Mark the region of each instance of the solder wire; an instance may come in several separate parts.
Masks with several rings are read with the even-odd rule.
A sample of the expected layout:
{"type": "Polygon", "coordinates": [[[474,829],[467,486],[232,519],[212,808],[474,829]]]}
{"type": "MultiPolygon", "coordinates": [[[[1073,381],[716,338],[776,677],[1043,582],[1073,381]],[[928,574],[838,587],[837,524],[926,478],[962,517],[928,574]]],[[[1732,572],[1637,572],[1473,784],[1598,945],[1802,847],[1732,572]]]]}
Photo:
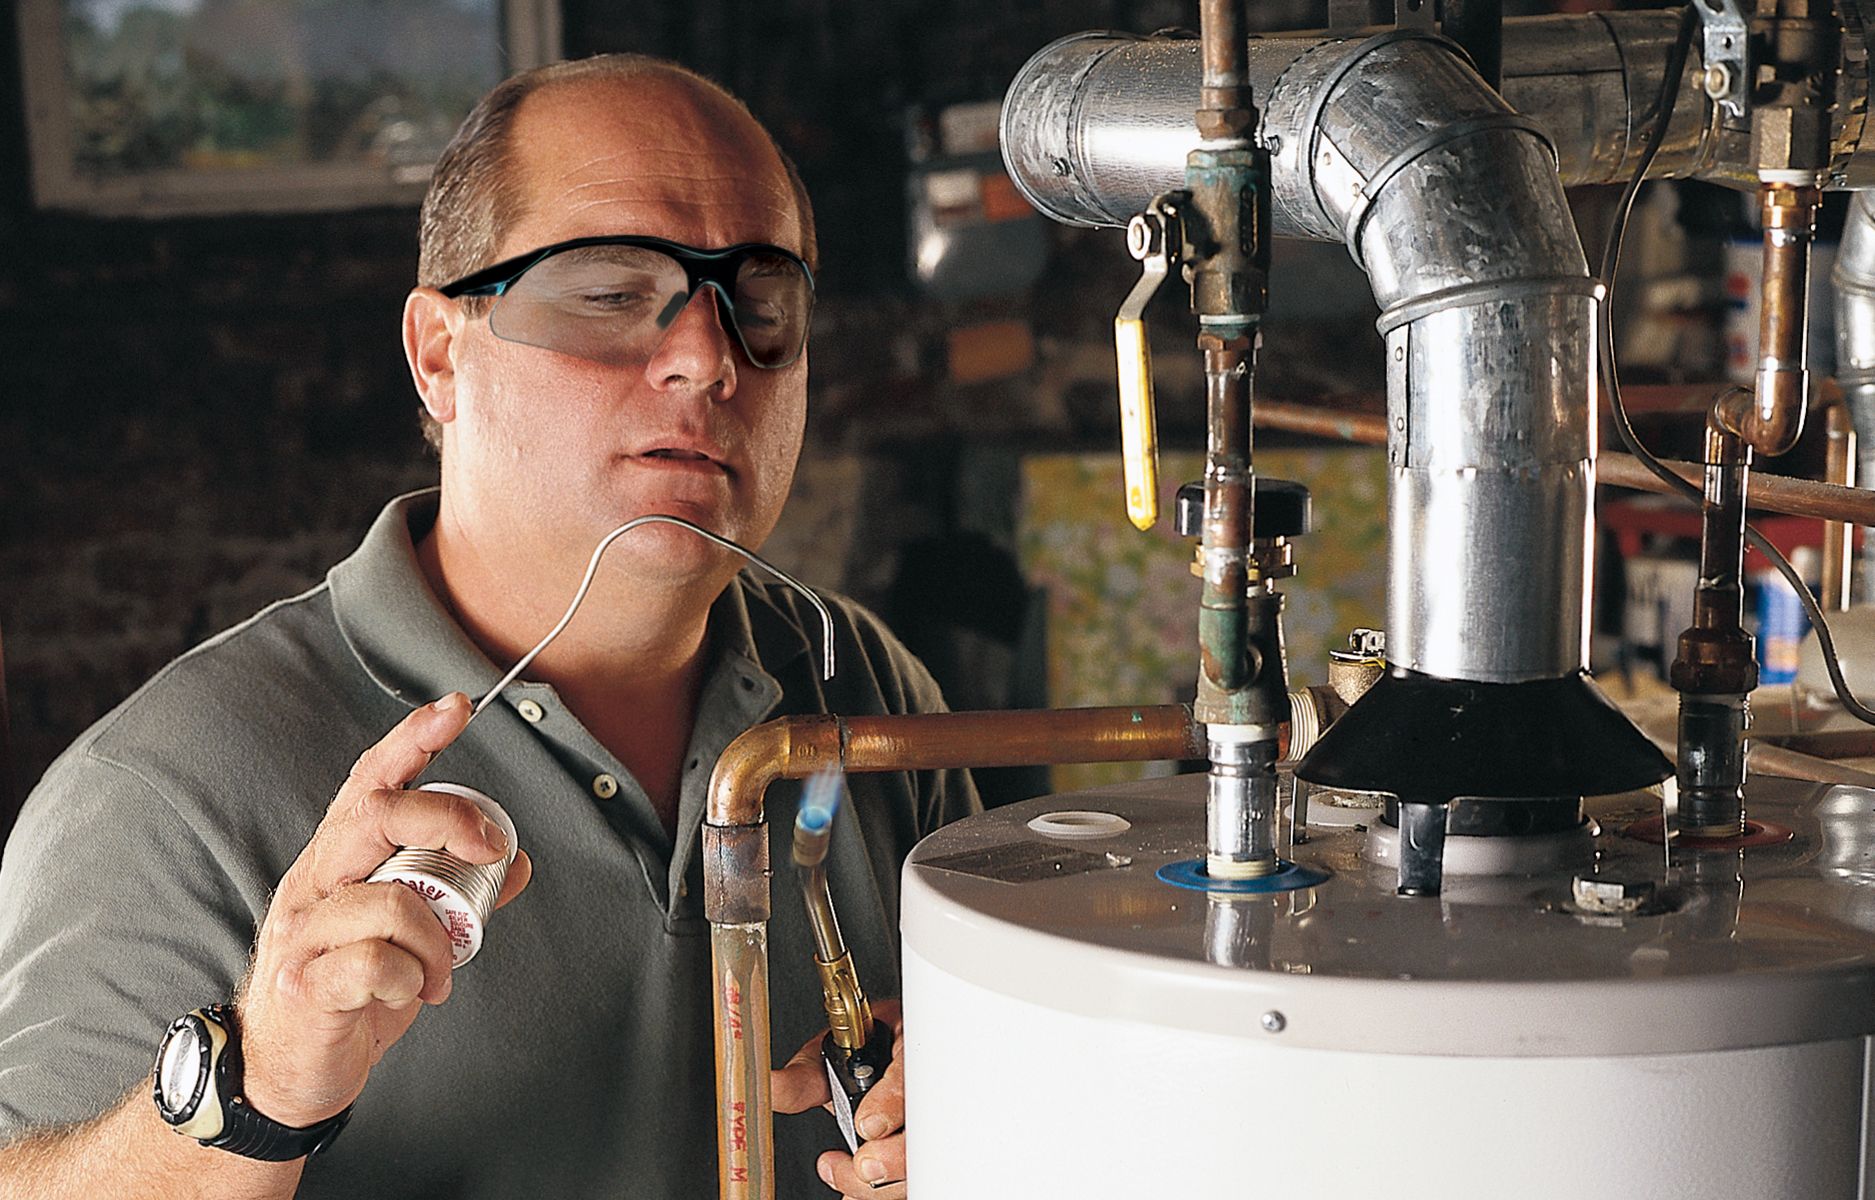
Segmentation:
{"type": "MultiPolygon", "coordinates": [[[[1612,218],[1602,262],[1603,312],[1599,333],[1602,346],[1603,377],[1609,393],[1611,411],[1616,431],[1627,450],[1676,494],[1702,505],[1702,491],[1670,470],[1642,445],[1631,423],[1620,392],[1612,318],[1614,287],[1626,226],[1637,194],[1660,148],[1674,112],[1690,52],[1693,31],[1699,22],[1695,4],[1683,8],[1679,31],[1665,67],[1661,92],[1643,153],[1620,198],[1612,218]]],[[[1749,522],[1745,532],[1752,545],[1767,558],[1796,593],[1817,636],[1825,666],[1838,699],[1853,717],[1875,725],[1875,713],[1851,693],[1842,672],[1834,641],[1823,612],[1793,564],[1749,522]]]]}
{"type": "Polygon", "coordinates": [[[831,680],[835,670],[833,622],[828,608],[814,590],[751,551],[730,540],[685,519],[663,514],[649,514],[629,521],[606,534],[595,546],[584,575],[569,605],[557,624],[500,679],[475,705],[470,720],[478,715],[550,645],[570,623],[592,586],[603,554],[616,540],[629,531],[650,523],[668,523],[687,530],[713,543],[738,554],[805,596],[818,612],[822,625],[822,680],[831,680]]]}

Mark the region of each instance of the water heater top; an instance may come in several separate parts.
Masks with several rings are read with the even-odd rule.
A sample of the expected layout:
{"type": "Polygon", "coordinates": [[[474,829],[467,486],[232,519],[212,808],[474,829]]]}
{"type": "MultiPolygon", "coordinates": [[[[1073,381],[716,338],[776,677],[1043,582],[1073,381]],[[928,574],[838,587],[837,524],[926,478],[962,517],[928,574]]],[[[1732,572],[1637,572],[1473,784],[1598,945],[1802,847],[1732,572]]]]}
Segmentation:
{"type": "Polygon", "coordinates": [[[1362,858],[1363,827],[1317,830],[1295,858],[1333,874],[1319,886],[1285,894],[1224,896],[1174,887],[1157,877],[1160,867],[1204,855],[1204,778],[1185,776],[1024,802],[951,825],[921,842],[906,865],[902,926],[905,945],[942,970],[1050,1008],[1230,1036],[1279,1036],[1290,1044],[1383,1053],[1538,1056],[1692,1052],[1875,1034],[1875,791],[1760,778],[1748,790],[1749,816],[1794,830],[1784,843],[1723,852],[1674,850],[1624,835],[1628,827],[1658,813],[1660,799],[1645,792],[1590,801],[1602,832],[1594,865],[1538,875],[1449,877],[1443,898],[1396,897],[1393,872],[1362,858]],[[1629,916],[1585,909],[1576,897],[1577,875],[1653,884],[1656,899],[1629,916]],[[1036,832],[1031,819],[1066,809],[1112,814],[1126,823],[1079,820],[1071,834],[1036,832]]]}

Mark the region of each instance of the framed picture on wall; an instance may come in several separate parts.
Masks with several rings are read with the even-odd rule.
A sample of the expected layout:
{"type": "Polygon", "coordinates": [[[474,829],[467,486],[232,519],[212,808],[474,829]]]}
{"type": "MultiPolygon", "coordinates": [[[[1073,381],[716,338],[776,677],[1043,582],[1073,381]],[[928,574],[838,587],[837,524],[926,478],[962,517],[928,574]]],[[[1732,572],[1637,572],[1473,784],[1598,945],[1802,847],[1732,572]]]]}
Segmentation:
{"type": "Polygon", "coordinates": [[[559,57],[559,0],[17,0],[34,197],[41,207],[120,215],[309,211],[418,203],[438,154],[476,99],[504,76],[559,57]]]}

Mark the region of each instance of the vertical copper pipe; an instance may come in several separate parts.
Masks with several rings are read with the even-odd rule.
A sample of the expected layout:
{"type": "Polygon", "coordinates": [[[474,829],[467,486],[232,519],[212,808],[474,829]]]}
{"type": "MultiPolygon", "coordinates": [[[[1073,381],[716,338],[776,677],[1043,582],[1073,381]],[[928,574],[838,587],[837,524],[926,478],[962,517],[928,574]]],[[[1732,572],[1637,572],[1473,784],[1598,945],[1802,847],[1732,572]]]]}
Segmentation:
{"type": "Polygon", "coordinates": [[[1708,426],[1700,565],[1692,626],[1682,632],[1668,678],[1680,695],[1676,766],[1681,830],[1706,836],[1734,836],[1743,831],[1744,736],[1748,723],[1748,696],[1758,683],[1753,639],[1741,626],[1745,513],[1752,447],[1719,426],[1716,419],[1708,426]]]}
{"type": "MultiPolygon", "coordinates": [[[[1853,526],[1841,521],[1825,521],[1822,554],[1822,607],[1827,611],[1844,611],[1850,604],[1850,573],[1846,567],[1852,555],[1853,526]]],[[[1856,470],[1856,439],[1851,414],[1846,404],[1838,403],[1826,409],[1827,446],[1826,453],[1826,478],[1829,483],[1840,486],[1854,486],[1856,470]]]]}
{"type": "Polygon", "coordinates": [[[1207,444],[1204,521],[1200,554],[1203,579],[1199,624],[1201,660],[1198,709],[1204,723],[1238,724],[1228,706],[1228,694],[1244,688],[1254,673],[1245,629],[1247,620],[1248,552],[1252,531],[1249,401],[1251,344],[1249,338],[1224,339],[1210,333],[1199,336],[1204,355],[1207,396],[1207,444]]]}
{"type": "Polygon", "coordinates": [[[1700,564],[1693,620],[1694,629],[1728,633],[1741,628],[1743,585],[1743,557],[1746,494],[1749,484],[1750,448],[1726,431],[1708,427],[1700,564]]]}
{"type": "Polygon", "coordinates": [[[1230,117],[1234,110],[1247,109],[1247,38],[1243,9],[1244,0],[1201,0],[1200,10],[1202,89],[1197,121],[1201,134],[1208,138],[1246,135],[1250,126],[1230,117]]]}
{"type": "Polygon", "coordinates": [[[1764,233],[1759,358],[1755,395],[1729,394],[1714,409],[1715,422],[1765,456],[1779,456],[1792,448],[1803,431],[1809,384],[1807,366],[1807,297],[1811,248],[1821,193],[1817,187],[1768,184],[1760,189],[1764,233]]]}

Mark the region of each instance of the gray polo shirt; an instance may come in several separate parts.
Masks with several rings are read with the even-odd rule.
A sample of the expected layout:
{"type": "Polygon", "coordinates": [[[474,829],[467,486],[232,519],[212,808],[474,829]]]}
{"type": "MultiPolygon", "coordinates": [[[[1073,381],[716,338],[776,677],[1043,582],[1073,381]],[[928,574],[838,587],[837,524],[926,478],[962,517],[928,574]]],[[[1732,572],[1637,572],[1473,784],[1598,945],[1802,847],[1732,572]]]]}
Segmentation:
{"type": "MultiPolygon", "coordinates": [[[[543,684],[514,684],[424,776],[472,784],[504,804],[537,868],[530,889],[492,919],[479,957],[459,970],[448,1002],[424,1013],[374,1070],[344,1136],[306,1167],[300,1197],[708,1197],[716,1192],[708,925],[703,916],[699,834],[708,777],[722,749],[744,729],[774,716],[820,712],[867,714],[941,710],[944,702],[930,676],[870,612],[833,596],[838,672],[829,684],[818,680],[819,621],[804,599],[741,575],[710,612],[709,667],[685,763],[675,841],[666,835],[643,790],[543,684]]],[[[149,1073],[158,1037],[175,1015],[233,994],[273,886],[301,851],[355,758],[414,707],[454,689],[479,697],[501,674],[450,619],[420,574],[412,543],[435,520],[435,493],[417,493],[389,504],[361,546],[310,593],[282,602],[180,658],[88,732],[54,764],[27,803],[0,865],[0,1137],[96,1115],[149,1073]]],[[[977,806],[966,773],[855,775],[834,834],[829,875],[843,926],[870,994],[896,996],[899,863],[918,838],[977,806]]],[[[775,1053],[782,1062],[825,1022],[788,842],[799,786],[781,782],[766,798],[775,870],[771,989],[775,1053]]],[[[779,1195],[826,1196],[812,1162],[840,1136],[819,1111],[776,1120],[779,1195]]]]}

